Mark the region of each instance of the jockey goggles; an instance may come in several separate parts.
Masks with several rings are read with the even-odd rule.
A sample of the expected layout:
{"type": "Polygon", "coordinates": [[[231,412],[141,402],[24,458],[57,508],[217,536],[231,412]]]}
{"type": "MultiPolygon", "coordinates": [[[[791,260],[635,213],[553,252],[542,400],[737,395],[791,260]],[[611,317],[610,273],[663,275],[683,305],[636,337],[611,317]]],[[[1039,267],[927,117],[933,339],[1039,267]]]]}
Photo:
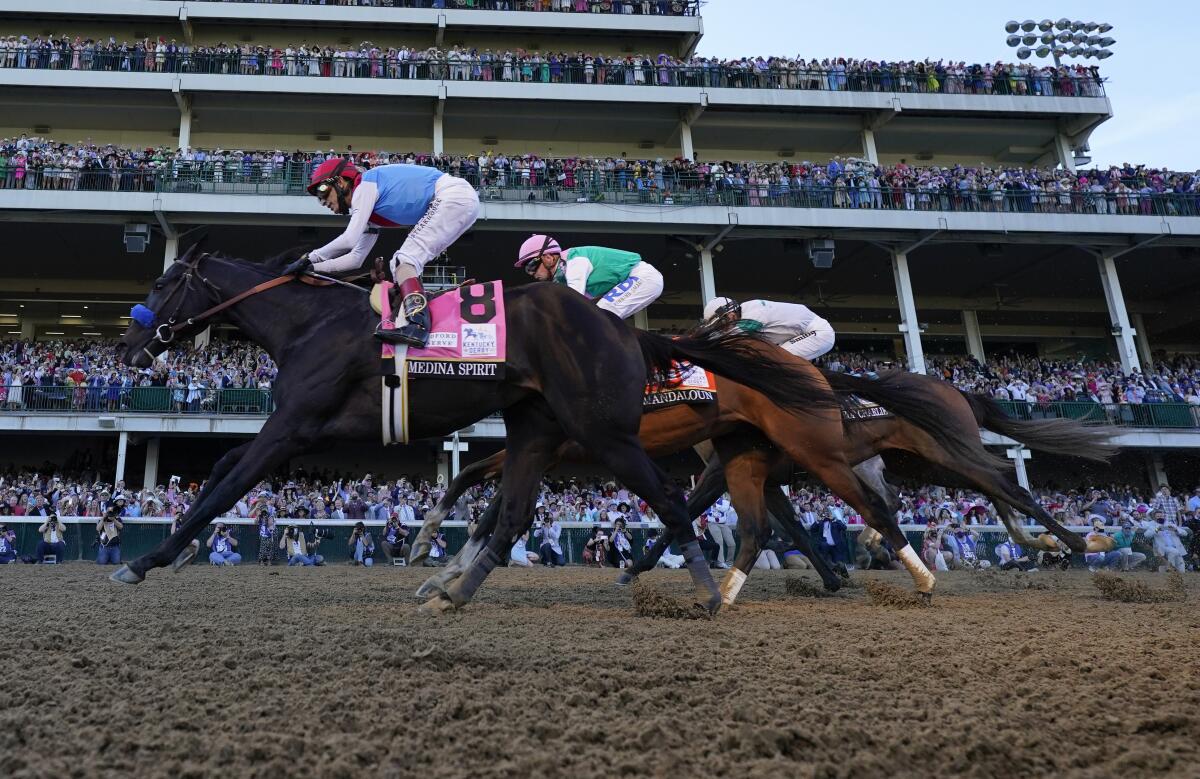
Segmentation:
{"type": "Polygon", "coordinates": [[[540,265],[541,258],[552,246],[561,253],[557,241],[551,236],[547,235],[542,243],[541,248],[520,258],[518,264],[530,277],[535,276],[540,265]]]}
{"type": "Polygon", "coordinates": [[[349,164],[349,160],[342,158],[329,176],[315,183],[309,185],[307,189],[309,193],[319,198],[323,197],[342,175],[346,168],[349,164]]]}

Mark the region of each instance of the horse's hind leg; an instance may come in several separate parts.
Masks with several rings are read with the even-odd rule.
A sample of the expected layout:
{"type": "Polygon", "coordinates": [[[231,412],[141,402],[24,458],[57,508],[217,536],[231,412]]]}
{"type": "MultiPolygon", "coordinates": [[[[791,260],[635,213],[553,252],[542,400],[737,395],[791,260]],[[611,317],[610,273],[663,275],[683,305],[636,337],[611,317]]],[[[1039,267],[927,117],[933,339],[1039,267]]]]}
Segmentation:
{"type": "Polygon", "coordinates": [[[821,578],[826,591],[835,592],[841,588],[842,582],[826,557],[812,546],[811,538],[808,532],[798,525],[797,518],[787,497],[778,484],[770,483],[764,488],[764,497],[769,517],[777,529],[781,531],[810,562],[821,578]]]}
{"type": "Polygon", "coordinates": [[[733,568],[727,573],[720,587],[723,605],[732,605],[748,576],[752,570],[763,547],[769,539],[771,532],[768,520],[764,494],[764,485],[770,472],[773,450],[749,448],[734,454],[718,443],[720,454],[733,505],[738,515],[741,543],[733,568]]]}
{"type": "Polygon", "coordinates": [[[425,516],[425,520],[410,549],[409,564],[416,565],[423,561],[429,554],[433,536],[453,509],[455,503],[469,488],[495,476],[502,471],[506,451],[501,450],[488,458],[470,465],[462,470],[452,481],[445,494],[432,511],[425,516]]]}
{"type": "Polygon", "coordinates": [[[481,518],[475,532],[467,542],[443,569],[432,575],[419,587],[415,594],[418,599],[425,599],[444,593],[448,584],[462,574],[478,556],[497,527],[503,496],[503,492],[498,492],[481,518]]]}

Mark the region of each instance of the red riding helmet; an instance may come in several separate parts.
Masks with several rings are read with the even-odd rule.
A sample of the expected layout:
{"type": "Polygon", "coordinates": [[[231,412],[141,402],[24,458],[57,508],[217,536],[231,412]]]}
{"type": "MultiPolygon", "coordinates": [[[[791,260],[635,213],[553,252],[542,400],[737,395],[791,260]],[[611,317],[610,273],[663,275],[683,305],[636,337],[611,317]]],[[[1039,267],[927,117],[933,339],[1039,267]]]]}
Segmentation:
{"type": "Polygon", "coordinates": [[[328,186],[332,186],[339,177],[349,180],[352,188],[361,180],[361,171],[348,159],[341,157],[328,159],[317,167],[313,172],[307,190],[311,194],[318,197],[323,196],[328,186]]]}

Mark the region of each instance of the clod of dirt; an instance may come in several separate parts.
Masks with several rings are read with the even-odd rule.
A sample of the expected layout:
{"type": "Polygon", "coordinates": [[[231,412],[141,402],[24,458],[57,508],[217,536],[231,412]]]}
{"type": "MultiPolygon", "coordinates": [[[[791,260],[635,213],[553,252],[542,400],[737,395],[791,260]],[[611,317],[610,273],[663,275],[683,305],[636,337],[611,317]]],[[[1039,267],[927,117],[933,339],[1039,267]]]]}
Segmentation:
{"type": "Polygon", "coordinates": [[[660,592],[650,586],[639,581],[633,585],[632,592],[634,611],[639,617],[678,619],[710,619],[710,614],[697,604],[687,603],[671,596],[660,592]]]}
{"type": "Polygon", "coordinates": [[[1172,571],[1167,574],[1165,587],[1160,588],[1152,587],[1139,580],[1129,580],[1113,574],[1100,572],[1093,575],[1093,583],[1105,599],[1131,603],[1147,603],[1180,602],[1186,600],[1186,587],[1182,575],[1176,571],[1172,571]]]}
{"type": "Polygon", "coordinates": [[[802,577],[790,577],[785,580],[785,592],[789,595],[800,597],[806,597],[821,598],[832,597],[834,594],[825,590],[822,586],[813,583],[807,579],[802,577]]]}
{"type": "Polygon", "coordinates": [[[859,581],[848,576],[839,576],[840,582],[843,589],[859,590],[863,589],[863,585],[859,581]]]}
{"type": "Polygon", "coordinates": [[[919,594],[886,582],[875,580],[869,580],[864,583],[871,605],[898,609],[923,608],[931,604],[919,594]]]}

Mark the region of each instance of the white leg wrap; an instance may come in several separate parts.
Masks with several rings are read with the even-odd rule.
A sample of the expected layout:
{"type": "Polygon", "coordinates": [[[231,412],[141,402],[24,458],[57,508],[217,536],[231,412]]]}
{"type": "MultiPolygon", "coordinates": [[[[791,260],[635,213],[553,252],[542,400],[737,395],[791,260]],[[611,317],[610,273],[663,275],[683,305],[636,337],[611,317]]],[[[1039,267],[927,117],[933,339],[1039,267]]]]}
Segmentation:
{"type": "Polygon", "coordinates": [[[922,561],[910,544],[899,551],[899,558],[912,577],[918,592],[929,594],[934,590],[935,578],[922,561]]]}
{"type": "Polygon", "coordinates": [[[745,582],[748,576],[739,569],[734,568],[727,574],[720,587],[723,605],[728,606],[732,605],[745,582]]]}

